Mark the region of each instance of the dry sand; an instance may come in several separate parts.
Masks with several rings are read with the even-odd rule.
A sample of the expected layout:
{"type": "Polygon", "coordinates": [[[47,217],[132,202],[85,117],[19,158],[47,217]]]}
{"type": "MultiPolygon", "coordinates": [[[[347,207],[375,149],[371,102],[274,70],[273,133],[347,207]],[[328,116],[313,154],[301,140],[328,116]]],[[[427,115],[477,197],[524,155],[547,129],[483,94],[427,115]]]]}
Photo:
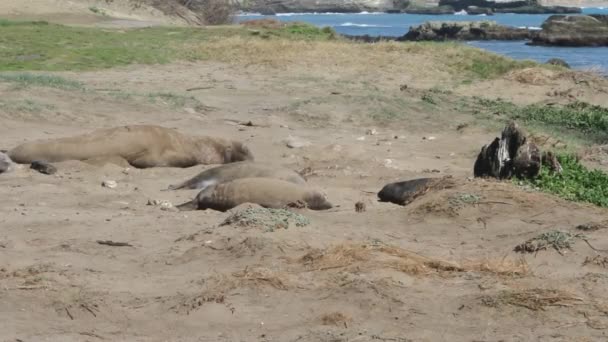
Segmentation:
{"type": "MultiPolygon", "coordinates": [[[[475,118],[449,105],[430,106],[420,101],[421,86],[441,85],[442,79],[411,67],[400,74],[354,74],[340,66],[295,66],[283,69],[213,63],[178,63],[162,66],[131,66],[114,70],[57,74],[84,83],[88,91],[71,91],[43,88],[19,88],[0,82],[1,97],[13,105],[0,107],[0,148],[8,148],[27,140],[72,135],[98,128],[151,122],[192,134],[208,134],[246,141],[258,160],[306,171],[309,182],[323,189],[337,208],[323,212],[296,210],[311,221],[307,226],[274,227],[219,225],[231,214],[211,211],[177,212],[146,204],[151,200],[166,200],[176,204],[189,200],[197,191],[160,191],[196,174],[207,166],[138,170],[109,165],[97,167],[79,162],[57,163],[58,173],[49,177],[24,167],[0,176],[0,340],[6,341],[599,341],[607,339],[608,305],[605,252],[595,252],[581,239],[562,255],[551,249],[521,256],[512,248],[540,233],[555,229],[573,231],[578,224],[606,219],[607,210],[519,188],[508,182],[469,180],[476,153],[498,133],[475,125],[475,118]],[[377,202],[375,193],[390,181],[448,174],[457,179],[458,187],[427,194],[406,207],[377,202]],[[368,114],[386,114],[393,108],[366,94],[371,89],[389,99],[403,98],[404,119],[384,126],[364,117],[368,114]],[[283,141],[291,135],[310,142],[310,146],[290,150],[283,141]],[[168,91],[195,99],[155,98],[143,94],[168,91]],[[127,242],[133,246],[119,247],[97,244],[98,239],[127,242]],[[115,190],[100,186],[103,180],[116,180],[115,190]],[[366,211],[358,213],[353,210],[357,201],[365,202],[366,211]],[[479,204],[462,201],[477,195],[479,204]],[[398,90],[403,82],[411,84],[406,91],[398,90]],[[455,129],[462,123],[470,124],[462,130],[455,129]],[[251,120],[256,126],[238,125],[251,120]],[[378,134],[365,135],[373,127],[378,134]]],[[[555,90],[573,89],[579,98],[606,105],[605,83],[578,83],[572,74],[560,74],[533,81],[517,75],[456,88],[456,94],[498,96],[520,103],[568,100],[568,94],[555,96],[555,90]]],[[[598,250],[608,250],[606,229],[586,233],[590,243],[598,250]]]]}

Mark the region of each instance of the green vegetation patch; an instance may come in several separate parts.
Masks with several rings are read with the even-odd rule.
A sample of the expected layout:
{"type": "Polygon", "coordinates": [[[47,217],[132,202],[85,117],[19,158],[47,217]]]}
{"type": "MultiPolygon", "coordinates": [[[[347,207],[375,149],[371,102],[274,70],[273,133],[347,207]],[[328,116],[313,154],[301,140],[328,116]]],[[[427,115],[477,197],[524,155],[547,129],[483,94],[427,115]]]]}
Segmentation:
{"type": "Polygon", "coordinates": [[[483,107],[483,111],[487,113],[502,115],[505,120],[515,120],[535,126],[542,130],[561,133],[572,134],[590,142],[599,143],[604,143],[608,142],[608,108],[606,108],[582,102],[577,102],[562,106],[557,105],[555,106],[536,104],[525,106],[518,106],[512,103],[500,100],[492,100],[477,98],[477,104],[483,107]]]}
{"type": "Polygon", "coordinates": [[[518,61],[507,57],[473,48],[462,48],[450,57],[450,62],[447,62],[454,68],[477,78],[484,79],[492,79],[503,75],[510,71],[517,69],[521,69],[540,65],[536,62],[529,60],[518,61]]]}
{"type": "Polygon", "coordinates": [[[515,113],[514,118],[518,119],[522,119],[529,122],[534,122],[559,126],[565,128],[578,130],[585,133],[595,133],[608,132],[608,109],[602,107],[580,102],[577,102],[563,106],[530,105],[515,113]]]}
{"type": "Polygon", "coordinates": [[[310,224],[310,220],[304,216],[284,209],[260,208],[247,208],[247,209],[234,213],[227,218],[220,226],[229,225],[236,225],[244,227],[259,227],[263,228],[267,231],[273,231],[276,229],[287,229],[291,226],[302,227],[306,226],[310,224]]]}
{"type": "Polygon", "coordinates": [[[594,204],[603,207],[608,207],[608,174],[600,170],[589,170],[577,160],[574,156],[566,154],[557,155],[557,157],[563,169],[562,173],[552,173],[547,168],[543,168],[539,176],[534,179],[521,181],[547,192],[555,194],[568,200],[586,202],[594,204]]]}
{"type": "Polygon", "coordinates": [[[312,25],[297,23],[274,29],[249,30],[240,26],[228,26],[212,28],[195,28],[158,27],[118,30],[67,26],[38,22],[19,22],[0,19],[0,71],[37,70],[57,71],[62,70],[85,70],[100,69],[133,64],[163,64],[175,60],[193,60],[210,58],[196,48],[204,47],[206,43],[216,43],[224,38],[241,36],[256,39],[255,34],[265,37],[286,38],[300,40],[322,40],[333,39],[335,32],[330,28],[319,28],[312,25]]]}
{"type": "Polygon", "coordinates": [[[0,81],[14,83],[19,87],[24,88],[34,86],[47,87],[68,90],[77,90],[84,89],[83,84],[77,81],[67,79],[62,77],[50,75],[45,75],[26,73],[8,73],[4,74],[0,74],[0,81]]]}

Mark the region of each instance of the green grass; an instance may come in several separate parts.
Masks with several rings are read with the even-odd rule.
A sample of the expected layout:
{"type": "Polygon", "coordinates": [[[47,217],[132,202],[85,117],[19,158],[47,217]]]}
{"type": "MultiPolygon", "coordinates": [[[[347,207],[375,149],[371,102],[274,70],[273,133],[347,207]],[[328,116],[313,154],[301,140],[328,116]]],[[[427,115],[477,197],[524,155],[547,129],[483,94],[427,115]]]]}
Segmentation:
{"type": "Polygon", "coordinates": [[[43,75],[27,73],[7,73],[3,74],[0,74],[0,82],[7,82],[16,84],[18,87],[23,88],[34,86],[54,88],[68,90],[79,90],[84,89],[84,85],[82,83],[57,76],[49,75],[43,75]]]}
{"type": "Polygon", "coordinates": [[[208,43],[235,36],[248,37],[252,39],[261,39],[253,36],[253,32],[273,38],[290,38],[298,40],[320,40],[333,39],[335,33],[329,28],[319,28],[306,24],[293,24],[281,29],[252,31],[238,26],[212,28],[192,28],[158,27],[123,30],[103,30],[96,28],[74,27],[38,22],[19,22],[0,19],[0,71],[37,70],[55,71],[66,70],[93,70],[133,64],[163,64],[175,60],[193,60],[209,58],[200,47],[208,43]],[[38,56],[34,59],[23,58],[28,56],[38,56]]]}
{"type": "Polygon", "coordinates": [[[562,174],[552,173],[546,168],[542,169],[540,175],[536,179],[521,181],[543,191],[555,194],[567,200],[591,203],[603,207],[608,207],[608,175],[600,170],[589,170],[577,160],[574,156],[566,154],[560,154],[558,159],[563,168],[562,174]]]}
{"type": "Polygon", "coordinates": [[[468,48],[470,49],[463,49],[450,59],[454,60],[451,63],[452,66],[473,77],[483,79],[492,79],[503,75],[512,70],[538,66],[540,65],[536,62],[529,60],[518,61],[493,53],[481,53],[476,49],[468,48]]]}
{"type": "Polygon", "coordinates": [[[587,142],[598,143],[604,143],[608,142],[608,108],[588,104],[581,102],[577,102],[563,106],[558,105],[552,106],[537,104],[525,106],[518,106],[509,102],[498,100],[491,100],[476,98],[477,104],[481,106],[485,114],[493,116],[494,121],[497,114],[505,120],[502,121],[513,120],[525,123],[537,129],[551,133],[565,135],[587,142]]]}
{"type": "Polygon", "coordinates": [[[37,101],[31,100],[12,100],[0,99],[0,110],[9,112],[28,113],[39,113],[46,110],[54,110],[56,106],[49,104],[41,103],[37,101]]]}

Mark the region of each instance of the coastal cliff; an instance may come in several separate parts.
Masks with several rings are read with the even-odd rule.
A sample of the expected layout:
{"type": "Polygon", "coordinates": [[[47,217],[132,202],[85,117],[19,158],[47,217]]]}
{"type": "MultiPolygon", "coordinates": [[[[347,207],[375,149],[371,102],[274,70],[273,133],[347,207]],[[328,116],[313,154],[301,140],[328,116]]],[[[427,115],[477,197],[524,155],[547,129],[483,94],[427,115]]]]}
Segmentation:
{"type": "Polygon", "coordinates": [[[549,13],[553,14],[570,13],[578,13],[582,10],[577,7],[543,6],[536,0],[521,0],[505,2],[499,2],[483,0],[451,0],[427,1],[423,2],[416,0],[289,0],[232,0],[240,10],[248,12],[256,12],[264,14],[287,13],[320,12],[355,13],[367,11],[372,12],[406,13],[417,14],[451,14],[457,11],[465,10],[471,14],[514,13],[528,13],[532,14],[549,13]]]}
{"type": "Polygon", "coordinates": [[[409,0],[329,0],[325,1],[311,0],[236,0],[237,5],[241,10],[266,14],[280,13],[325,12],[352,13],[367,11],[372,12],[397,10],[406,8],[409,4],[409,0]]]}

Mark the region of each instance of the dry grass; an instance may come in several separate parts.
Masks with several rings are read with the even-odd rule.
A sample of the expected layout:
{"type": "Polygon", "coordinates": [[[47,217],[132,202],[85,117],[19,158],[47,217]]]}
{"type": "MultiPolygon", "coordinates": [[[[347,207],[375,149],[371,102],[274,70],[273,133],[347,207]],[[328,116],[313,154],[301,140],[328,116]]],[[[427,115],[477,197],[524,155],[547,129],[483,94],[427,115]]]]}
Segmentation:
{"type": "Polygon", "coordinates": [[[456,265],[435,259],[427,258],[394,246],[384,246],[357,244],[341,244],[324,250],[313,250],[297,260],[302,264],[310,271],[318,271],[355,266],[359,269],[365,268],[369,269],[388,268],[397,270],[408,274],[417,275],[435,273],[443,271],[450,272],[458,272],[464,270],[456,265]]]}
{"type": "Polygon", "coordinates": [[[352,320],[350,317],[342,313],[338,312],[334,312],[326,314],[325,314],[320,317],[320,320],[323,325],[346,326],[346,324],[352,320]]]}
{"type": "Polygon", "coordinates": [[[506,277],[520,277],[530,274],[530,269],[528,264],[523,257],[515,260],[508,260],[504,257],[503,259],[497,260],[488,259],[481,262],[475,262],[467,263],[464,267],[468,270],[472,270],[484,273],[489,273],[497,276],[506,277]]]}
{"type": "Polygon", "coordinates": [[[252,284],[256,286],[268,285],[276,289],[285,290],[289,287],[285,284],[287,283],[284,276],[279,273],[266,268],[247,268],[244,270],[239,272],[233,273],[234,277],[239,280],[239,287],[243,285],[250,285],[252,284]]]}
{"type": "Polygon", "coordinates": [[[482,303],[488,306],[495,307],[505,305],[509,305],[523,307],[534,311],[543,310],[551,306],[560,306],[567,307],[572,306],[583,301],[583,299],[565,291],[550,289],[528,289],[520,291],[516,290],[506,290],[501,292],[494,296],[486,296],[482,298],[482,303]]]}
{"type": "MultiPolygon", "coordinates": [[[[451,43],[419,43],[385,42],[373,44],[357,43],[341,39],[329,40],[302,40],[283,38],[262,39],[242,36],[215,38],[203,45],[194,46],[193,57],[209,58],[238,65],[261,65],[284,69],[294,65],[319,68],[321,60],[332,61],[324,66],[360,72],[367,74],[382,72],[401,74],[405,70],[421,75],[430,75],[436,77],[455,76],[462,78],[478,77],[475,67],[482,64],[493,65],[498,57],[470,47],[451,43]],[[472,65],[467,62],[472,58],[478,60],[478,64],[472,65]]],[[[492,73],[491,77],[499,76],[501,73],[492,73]]],[[[266,25],[266,22],[253,25],[266,25]]],[[[518,68],[515,63],[512,68],[518,68]]]]}
{"type": "Polygon", "coordinates": [[[599,266],[604,268],[608,268],[608,257],[604,256],[597,255],[593,257],[586,257],[583,263],[583,267],[584,266],[591,264],[599,266]]]}

